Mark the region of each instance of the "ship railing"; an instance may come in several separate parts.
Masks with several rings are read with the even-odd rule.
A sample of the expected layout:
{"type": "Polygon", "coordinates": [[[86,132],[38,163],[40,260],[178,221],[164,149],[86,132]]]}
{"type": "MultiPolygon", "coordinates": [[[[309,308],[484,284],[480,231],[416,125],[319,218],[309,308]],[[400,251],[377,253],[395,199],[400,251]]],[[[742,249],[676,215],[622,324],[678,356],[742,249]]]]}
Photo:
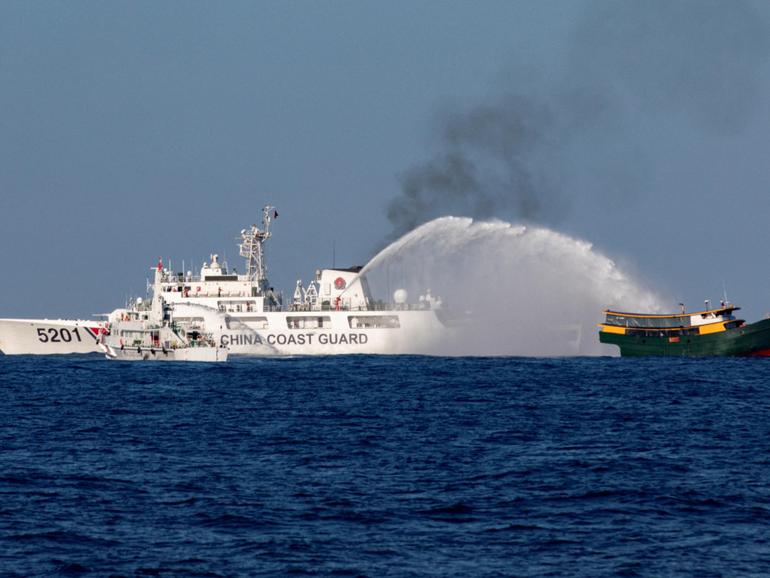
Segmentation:
{"type": "MultiPolygon", "coordinates": [[[[338,308],[334,304],[326,303],[317,304],[314,306],[307,304],[293,304],[283,311],[296,312],[340,311],[353,312],[392,311],[409,311],[428,310],[431,308],[426,304],[415,303],[411,304],[399,304],[382,302],[378,301],[366,305],[352,306],[342,303],[338,308]]],[[[268,311],[271,309],[264,309],[268,311]]],[[[274,309],[278,311],[281,309],[274,309]]]]}

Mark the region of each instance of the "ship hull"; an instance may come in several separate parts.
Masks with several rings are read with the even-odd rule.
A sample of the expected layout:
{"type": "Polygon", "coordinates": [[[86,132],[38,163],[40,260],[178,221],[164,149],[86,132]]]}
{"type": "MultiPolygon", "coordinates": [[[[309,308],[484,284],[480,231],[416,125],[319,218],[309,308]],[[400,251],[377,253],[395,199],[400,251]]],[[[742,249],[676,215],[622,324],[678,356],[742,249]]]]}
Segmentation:
{"type": "Polygon", "coordinates": [[[429,354],[435,347],[437,337],[447,330],[436,316],[434,310],[418,311],[397,311],[364,313],[344,311],[327,311],[315,313],[269,312],[261,314],[261,322],[242,317],[235,323],[228,319],[203,324],[218,346],[228,348],[232,355],[321,355],[352,354],[429,354]],[[387,316],[397,320],[395,327],[363,327],[351,322],[351,317],[361,320],[371,317],[387,316]],[[296,327],[296,319],[303,316],[324,317],[329,323],[323,327],[307,328],[296,327]]]}
{"type": "MultiPolygon", "coordinates": [[[[230,354],[254,356],[287,355],[388,354],[427,354],[432,352],[438,336],[448,330],[432,310],[403,310],[367,312],[334,311],[312,312],[268,312],[235,318],[211,308],[198,306],[189,310],[178,305],[179,315],[190,315],[200,320],[206,332],[210,332],[218,347],[228,349],[230,354]],[[325,318],[325,327],[311,328],[298,327],[298,317],[325,318]],[[396,319],[394,327],[363,327],[369,317],[396,319]]],[[[0,319],[0,352],[9,355],[43,355],[101,353],[98,343],[99,325],[95,322],[79,320],[0,319]]]]}
{"type": "Polygon", "coordinates": [[[37,355],[72,354],[83,354],[99,352],[98,343],[98,336],[101,330],[100,323],[84,320],[47,320],[25,319],[0,319],[0,352],[7,355],[18,355],[22,354],[37,355]]]}
{"type": "Polygon", "coordinates": [[[678,356],[695,357],[718,356],[770,356],[770,318],[758,322],[712,334],[674,337],[668,335],[662,336],[624,335],[600,331],[600,342],[619,346],[621,356],[678,356]]]}

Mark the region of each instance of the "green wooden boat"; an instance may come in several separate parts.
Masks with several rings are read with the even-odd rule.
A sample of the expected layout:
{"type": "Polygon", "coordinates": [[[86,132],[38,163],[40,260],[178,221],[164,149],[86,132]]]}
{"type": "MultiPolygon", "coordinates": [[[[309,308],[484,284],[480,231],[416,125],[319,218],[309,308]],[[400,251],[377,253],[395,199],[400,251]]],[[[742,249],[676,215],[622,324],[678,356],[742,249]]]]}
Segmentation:
{"type": "Polygon", "coordinates": [[[730,305],[724,305],[718,308],[691,313],[665,314],[642,314],[605,310],[605,321],[600,325],[599,338],[601,343],[619,346],[621,356],[770,356],[770,318],[748,324],[733,313],[740,308],[730,305]]]}

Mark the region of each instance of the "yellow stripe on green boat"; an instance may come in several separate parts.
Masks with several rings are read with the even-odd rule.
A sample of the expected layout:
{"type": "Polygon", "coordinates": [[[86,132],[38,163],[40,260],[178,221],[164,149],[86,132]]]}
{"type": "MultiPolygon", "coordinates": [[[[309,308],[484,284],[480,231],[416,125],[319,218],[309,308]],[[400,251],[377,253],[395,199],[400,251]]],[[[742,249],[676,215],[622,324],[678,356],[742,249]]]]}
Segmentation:
{"type": "Polygon", "coordinates": [[[708,334],[716,333],[725,331],[725,327],[723,322],[718,322],[720,323],[716,323],[705,325],[699,326],[699,334],[703,335],[708,334]]]}
{"type": "Polygon", "coordinates": [[[626,332],[626,328],[617,326],[607,325],[600,325],[602,331],[609,333],[624,335],[626,332]]]}

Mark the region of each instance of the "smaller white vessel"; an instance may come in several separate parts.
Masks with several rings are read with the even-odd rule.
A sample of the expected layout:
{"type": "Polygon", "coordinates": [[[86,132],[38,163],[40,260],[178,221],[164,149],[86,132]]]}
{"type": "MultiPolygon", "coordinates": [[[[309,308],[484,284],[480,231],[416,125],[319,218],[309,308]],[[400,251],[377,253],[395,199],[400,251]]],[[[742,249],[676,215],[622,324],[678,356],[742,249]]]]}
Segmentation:
{"type": "Polygon", "coordinates": [[[169,307],[160,300],[155,300],[149,305],[138,298],[129,308],[117,310],[110,314],[110,332],[101,334],[98,346],[108,359],[131,361],[179,361],[222,362],[228,359],[228,348],[217,346],[210,334],[205,333],[198,324],[181,324],[174,321],[169,307]]]}

